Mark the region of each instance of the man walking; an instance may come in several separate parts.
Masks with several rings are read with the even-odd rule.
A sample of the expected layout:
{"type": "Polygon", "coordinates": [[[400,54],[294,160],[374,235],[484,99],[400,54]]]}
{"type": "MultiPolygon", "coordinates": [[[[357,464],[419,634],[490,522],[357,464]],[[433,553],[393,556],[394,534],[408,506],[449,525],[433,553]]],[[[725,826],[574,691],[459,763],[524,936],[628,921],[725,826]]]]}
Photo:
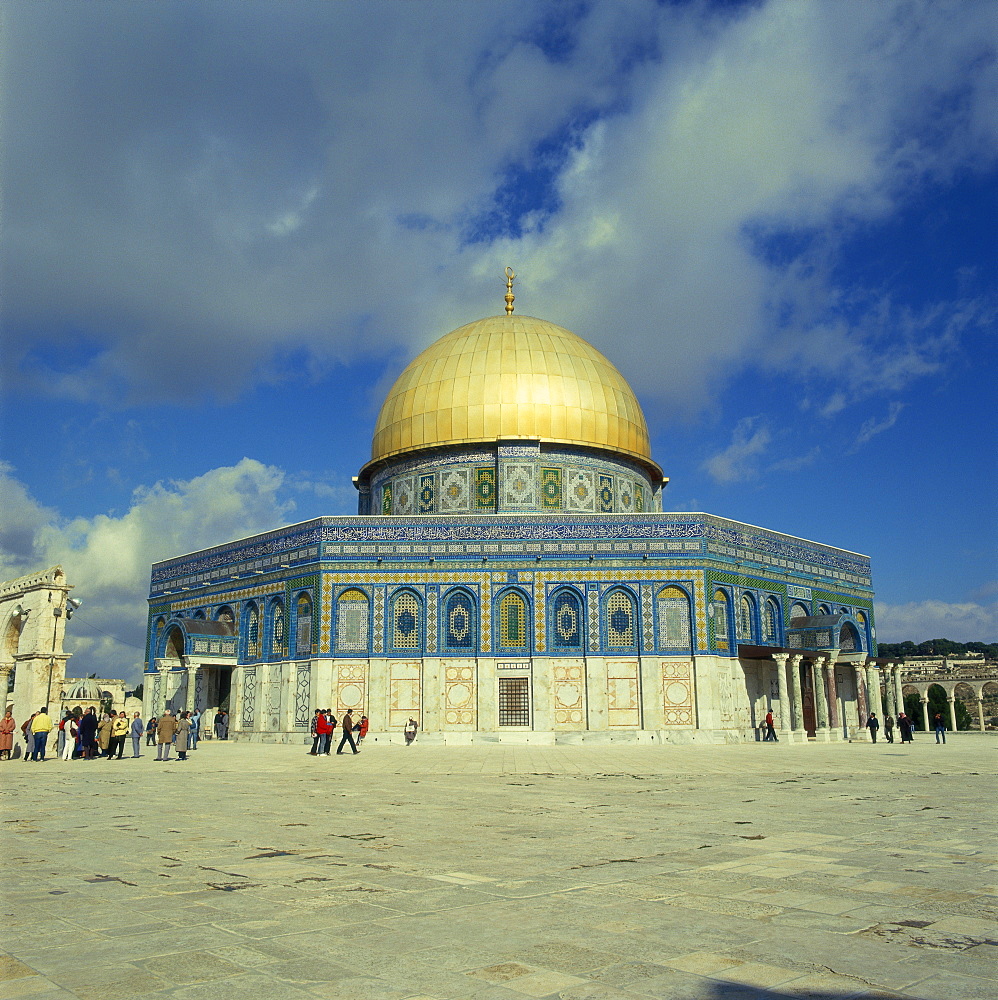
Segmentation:
{"type": "Polygon", "coordinates": [[[34,739],[34,743],[31,757],[32,761],[44,761],[47,742],[53,727],[53,723],[47,712],[47,706],[43,706],[31,721],[30,730],[34,739]]]}
{"type": "Polygon", "coordinates": [[[140,758],[140,753],[141,741],[145,728],[140,713],[135,712],[130,727],[130,734],[133,750],[133,758],[140,758]]]}
{"type": "Polygon", "coordinates": [[[773,714],[771,710],[767,712],[765,719],[766,731],[764,741],[772,741],[777,742],[778,738],[775,730],[773,714]]]}
{"type": "Polygon", "coordinates": [[[880,727],[880,724],[875,713],[871,713],[867,721],[866,726],[870,733],[871,739],[874,744],[877,742],[877,733],[880,727]]]}
{"type": "Polygon", "coordinates": [[[353,753],[356,754],[360,752],[357,748],[354,741],[352,732],[353,726],[351,711],[348,709],[344,715],[341,722],[342,730],[342,737],[336,754],[342,754],[344,745],[349,742],[353,753]]]}
{"type": "Polygon", "coordinates": [[[157,761],[169,761],[170,750],[177,731],[178,725],[170,710],[166,709],[159,719],[157,729],[157,761]]]}

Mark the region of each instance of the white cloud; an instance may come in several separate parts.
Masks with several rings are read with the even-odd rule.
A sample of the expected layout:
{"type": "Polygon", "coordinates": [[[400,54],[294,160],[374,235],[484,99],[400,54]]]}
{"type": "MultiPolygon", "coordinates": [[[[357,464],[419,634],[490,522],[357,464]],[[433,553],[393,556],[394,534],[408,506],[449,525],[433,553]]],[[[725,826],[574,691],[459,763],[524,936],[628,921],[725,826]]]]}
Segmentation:
{"type": "Polygon", "coordinates": [[[67,632],[66,649],[73,653],[68,672],[75,677],[92,672],[137,681],[144,655],[149,575],[152,562],[269,529],[293,519],[294,503],[286,495],[283,471],[246,457],[234,466],[218,468],[190,480],[161,483],[135,491],[129,510],[119,517],[105,515],[65,520],[34,502],[8,466],[0,470],[0,579],[7,579],[60,563],[83,605],[67,632]],[[116,642],[101,633],[106,632],[123,642],[116,642]]]}
{"type": "Polygon", "coordinates": [[[731,443],[722,451],[705,460],[702,467],[717,483],[728,484],[753,479],[758,476],[759,458],[766,452],[772,439],[771,433],[766,425],[761,423],[759,417],[746,417],[739,421],[733,432],[731,443]]]}
{"type": "Polygon", "coordinates": [[[953,603],[931,599],[901,604],[875,603],[875,608],[878,640],[882,642],[901,642],[908,640],[918,643],[935,638],[946,638],[956,642],[998,642],[998,602],[986,603],[971,602],[953,603]]]}
{"type": "Polygon", "coordinates": [[[540,4],[368,4],[203,6],[23,4],[6,11],[5,164],[5,321],[26,334],[5,355],[41,392],[108,401],[236,395],[247,383],[284,377],[273,356],[304,347],[311,370],[363,354],[415,348],[455,325],[501,307],[501,267],[511,262],[521,276],[517,307],[564,323],[611,352],[639,391],[687,411],[699,409],[732,372],[752,362],[804,379],[827,379],[840,405],[885,388],[892,393],[944,364],[959,330],[947,321],[954,304],[938,304],[907,325],[902,308],[878,309],[879,290],[839,287],[839,249],[854,225],[886,218],[925,182],[995,163],[998,71],[993,57],[996,6],[990,3],[756,4],[734,10],[635,2],[579,8],[540,4]],[[559,210],[530,216],[523,235],[465,244],[470,220],[493,209],[496,188],[510,165],[536,166],[533,150],[545,139],[570,133],[579,145],[557,178],[559,210]],[[808,237],[788,261],[769,260],[758,244],[786,233],[808,237]],[[535,41],[558,20],[567,42],[553,55],[535,41]],[[73,336],[88,346],[76,364],[53,361],[73,336]],[[230,46],[234,18],[241,26],[239,47],[230,46]]]}
{"type": "Polygon", "coordinates": [[[888,415],[880,419],[872,417],[864,422],[849,453],[853,453],[877,435],[893,427],[905,406],[905,404],[895,401],[890,404],[888,415]]]}

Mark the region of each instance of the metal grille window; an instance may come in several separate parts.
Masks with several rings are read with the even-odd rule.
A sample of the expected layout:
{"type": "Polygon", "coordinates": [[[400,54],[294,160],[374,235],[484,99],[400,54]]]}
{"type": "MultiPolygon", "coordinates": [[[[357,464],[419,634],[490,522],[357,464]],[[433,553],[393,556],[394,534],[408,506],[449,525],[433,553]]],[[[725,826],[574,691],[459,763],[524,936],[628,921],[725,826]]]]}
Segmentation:
{"type": "Polygon", "coordinates": [[[274,603],[272,613],[272,639],[271,646],[273,655],[280,657],[286,656],[285,637],[285,617],[283,605],[279,602],[274,603]]]}
{"type": "Polygon", "coordinates": [[[472,601],[468,594],[459,591],[450,595],[447,601],[445,613],[444,632],[446,646],[451,649],[462,650],[472,650],[475,645],[475,626],[472,601]]]}
{"type": "Polygon", "coordinates": [[[738,628],[738,639],[742,642],[751,642],[753,638],[754,603],[749,595],[743,595],[739,603],[738,628]]]}
{"type": "Polygon", "coordinates": [[[581,643],[580,621],[581,615],[580,605],[577,597],[572,593],[564,591],[558,594],[554,602],[553,635],[553,645],[560,649],[576,649],[580,647],[581,643]]]}
{"type": "Polygon", "coordinates": [[[499,687],[498,705],[499,709],[499,726],[513,726],[530,727],[530,700],[529,677],[500,677],[498,681],[499,687]]]}
{"type": "Polygon", "coordinates": [[[367,596],[363,591],[352,589],[342,593],[337,600],[337,637],[336,647],[339,652],[367,653],[368,648],[369,621],[367,596]]]}
{"type": "Polygon", "coordinates": [[[297,600],[297,622],[295,642],[296,648],[296,655],[300,657],[311,655],[312,605],[310,598],[303,593],[297,600]]]}
{"type": "Polygon", "coordinates": [[[251,659],[260,657],[260,643],[259,612],[256,605],[250,605],[247,615],[247,657],[251,659]]]}
{"type": "Polygon", "coordinates": [[[766,603],[765,610],[765,641],[771,644],[775,644],[778,640],[779,613],[777,601],[773,598],[769,598],[766,603]]]}
{"type": "Polygon", "coordinates": [[[520,594],[513,592],[509,592],[500,599],[500,644],[503,648],[516,649],[525,649],[527,645],[526,620],[526,602],[520,594]]]}
{"type": "Polygon", "coordinates": [[[728,637],[728,599],[726,593],[722,590],[716,590],[713,602],[715,639],[726,642],[728,637]]]}
{"type": "Polygon", "coordinates": [[[416,598],[412,593],[404,592],[396,597],[393,607],[393,622],[392,641],[395,649],[414,650],[420,646],[420,634],[419,623],[420,607],[416,598]]]}
{"type": "Polygon", "coordinates": [[[659,641],[661,649],[679,649],[686,650],[690,648],[690,618],[688,597],[682,589],[677,587],[665,587],[658,593],[659,641]]]}
{"type": "Polygon", "coordinates": [[[608,646],[632,648],[635,646],[635,619],[633,602],[627,594],[621,591],[615,591],[608,598],[606,604],[606,630],[608,646]]]}

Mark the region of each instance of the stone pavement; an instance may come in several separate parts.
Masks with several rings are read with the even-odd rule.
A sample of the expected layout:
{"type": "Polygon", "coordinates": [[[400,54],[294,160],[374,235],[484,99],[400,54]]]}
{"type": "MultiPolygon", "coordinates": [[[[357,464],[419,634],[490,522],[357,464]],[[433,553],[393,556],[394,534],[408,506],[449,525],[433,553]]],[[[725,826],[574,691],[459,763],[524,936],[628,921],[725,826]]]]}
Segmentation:
{"type": "Polygon", "coordinates": [[[0,764],[2,891],[0,998],[174,998],[178,1000],[349,1000],[583,998],[772,998],[908,997],[928,1000],[998,998],[998,848],[995,831],[997,736],[961,733],[939,748],[922,734],[912,747],[837,744],[692,747],[400,747],[368,742],[359,757],[312,758],[297,746],[203,742],[188,762],[156,763],[151,750],[140,760],[0,764]]]}

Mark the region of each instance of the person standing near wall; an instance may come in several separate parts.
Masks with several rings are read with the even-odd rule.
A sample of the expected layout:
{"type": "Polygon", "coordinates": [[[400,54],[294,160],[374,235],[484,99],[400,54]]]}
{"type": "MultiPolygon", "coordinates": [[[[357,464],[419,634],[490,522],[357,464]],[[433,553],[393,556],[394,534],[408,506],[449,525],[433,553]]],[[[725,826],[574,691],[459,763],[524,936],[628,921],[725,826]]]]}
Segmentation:
{"type": "Polygon", "coordinates": [[[877,733],[880,727],[880,724],[875,713],[871,713],[867,721],[866,726],[870,733],[871,739],[874,744],[877,742],[877,733]]]}
{"type": "Polygon", "coordinates": [[[13,735],[16,729],[16,723],[13,717],[12,708],[7,708],[4,716],[0,723],[0,759],[10,759],[13,751],[13,735]]]}
{"type": "Polygon", "coordinates": [[[177,721],[172,715],[170,710],[166,709],[158,720],[157,731],[157,761],[168,761],[174,737],[177,732],[177,721]]]}
{"type": "Polygon", "coordinates": [[[31,723],[31,729],[34,739],[34,746],[32,752],[32,761],[44,761],[46,748],[49,736],[53,728],[53,723],[47,712],[47,706],[43,706],[34,717],[31,723]]]}
{"type": "Polygon", "coordinates": [[[342,731],[342,737],[336,754],[342,754],[344,745],[349,742],[353,753],[355,754],[359,753],[353,738],[353,722],[351,712],[352,711],[348,709],[343,716],[341,723],[342,731]]]}
{"type": "Polygon", "coordinates": [[[141,741],[145,728],[140,713],[135,712],[130,727],[130,736],[132,741],[133,753],[133,758],[140,758],[141,741]]]}
{"type": "Polygon", "coordinates": [[[108,759],[122,759],[125,742],[129,731],[129,723],[125,712],[121,711],[116,715],[112,715],[111,720],[110,736],[108,752],[108,759]]]}

